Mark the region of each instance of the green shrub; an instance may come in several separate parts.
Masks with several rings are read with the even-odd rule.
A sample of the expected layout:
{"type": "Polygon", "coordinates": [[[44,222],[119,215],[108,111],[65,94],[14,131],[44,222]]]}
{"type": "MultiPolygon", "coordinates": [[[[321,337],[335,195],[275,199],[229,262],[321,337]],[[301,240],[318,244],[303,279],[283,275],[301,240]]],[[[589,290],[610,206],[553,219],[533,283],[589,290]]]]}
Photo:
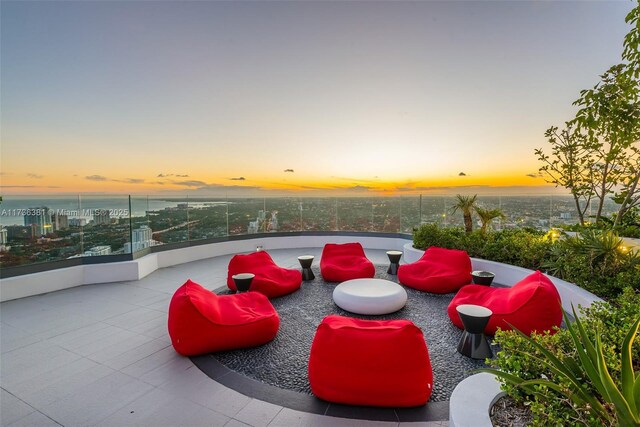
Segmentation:
{"type": "MultiPolygon", "coordinates": [[[[581,319],[587,335],[591,337],[599,336],[605,364],[615,384],[620,388],[621,380],[621,361],[620,356],[626,333],[632,327],[640,312],[640,294],[628,287],[612,302],[595,303],[590,308],[581,310],[581,319]]],[[[578,405],[568,399],[566,393],[559,393],[541,383],[536,385],[533,391],[515,385],[507,381],[502,381],[504,390],[517,401],[524,403],[530,408],[534,417],[534,425],[554,425],[583,424],[597,426],[603,425],[602,420],[592,413],[588,404],[578,405]]],[[[567,379],[547,367],[541,360],[547,359],[542,351],[521,335],[513,331],[498,331],[493,342],[501,346],[496,358],[489,361],[490,365],[506,373],[525,380],[545,379],[559,385],[560,389],[571,387],[567,379]]],[[[532,339],[564,363],[577,357],[577,349],[568,329],[560,329],[555,335],[532,335],[532,339]]],[[[636,371],[640,370],[640,337],[636,336],[631,348],[633,366],[636,371]]],[[[589,381],[585,380],[583,386],[586,393],[596,395],[597,387],[589,381]]]]}
{"type": "Polygon", "coordinates": [[[591,229],[583,230],[578,236],[555,241],[545,233],[530,229],[513,229],[484,233],[478,230],[467,234],[460,228],[441,228],[435,224],[425,224],[414,231],[414,248],[425,249],[431,246],[465,250],[470,256],[509,264],[534,270],[538,270],[573,283],[603,298],[609,298],[618,295],[626,285],[640,290],[640,256],[628,253],[622,251],[621,241],[614,232],[591,229]]]}
{"type": "Polygon", "coordinates": [[[457,249],[461,247],[461,241],[465,234],[464,230],[460,228],[441,228],[436,224],[425,224],[414,230],[413,235],[413,246],[418,249],[426,250],[429,246],[434,246],[452,249],[457,249]]]}

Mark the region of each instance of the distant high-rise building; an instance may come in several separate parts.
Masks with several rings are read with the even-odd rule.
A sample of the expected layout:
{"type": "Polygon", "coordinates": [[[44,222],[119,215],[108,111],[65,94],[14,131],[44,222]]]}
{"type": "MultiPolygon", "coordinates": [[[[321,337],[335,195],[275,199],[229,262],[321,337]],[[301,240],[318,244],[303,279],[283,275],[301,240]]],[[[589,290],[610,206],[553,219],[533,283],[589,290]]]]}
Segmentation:
{"type": "Polygon", "coordinates": [[[125,245],[125,253],[135,252],[144,249],[149,248],[153,244],[152,235],[153,233],[151,228],[145,225],[133,230],[132,235],[132,243],[127,242],[125,245]]]}
{"type": "Polygon", "coordinates": [[[85,218],[72,218],[68,220],[69,225],[73,227],[81,227],[86,226],[87,221],[86,220],[85,218]]]}
{"type": "Polygon", "coordinates": [[[93,217],[94,225],[100,225],[107,224],[107,225],[111,223],[110,214],[108,209],[95,209],[93,217]]]}
{"type": "Polygon", "coordinates": [[[278,230],[278,223],[277,216],[278,212],[276,211],[271,212],[271,217],[268,221],[267,216],[267,211],[263,210],[258,211],[257,219],[254,221],[250,221],[247,228],[247,234],[255,234],[259,232],[273,231],[274,232],[278,230]]]}
{"type": "Polygon", "coordinates": [[[567,212],[562,212],[564,213],[560,213],[560,219],[566,220],[570,220],[572,217],[571,213],[567,212]]]}
{"type": "Polygon", "coordinates": [[[269,226],[269,231],[275,232],[278,231],[278,226],[277,211],[273,211],[271,214],[271,220],[269,226]]]}
{"type": "Polygon", "coordinates": [[[247,233],[250,234],[254,234],[258,233],[259,223],[259,221],[257,220],[255,221],[250,221],[248,226],[247,233]]]}
{"type": "Polygon", "coordinates": [[[4,250],[6,245],[8,241],[8,233],[6,229],[4,227],[0,226],[0,250],[4,250]]]}
{"type": "Polygon", "coordinates": [[[56,213],[55,212],[52,216],[53,230],[56,231],[65,229],[69,228],[69,219],[67,215],[60,214],[56,213]]]}
{"type": "Polygon", "coordinates": [[[36,236],[34,233],[36,227],[31,225],[27,226],[12,225],[6,227],[7,235],[8,239],[30,239],[36,236]]]}
{"type": "Polygon", "coordinates": [[[111,254],[111,247],[107,245],[100,245],[91,248],[87,251],[85,251],[84,256],[94,256],[107,255],[111,254]]]}
{"type": "Polygon", "coordinates": [[[46,207],[37,207],[33,208],[28,208],[24,217],[24,226],[31,226],[35,228],[34,233],[38,236],[45,235],[53,231],[52,218],[52,211],[46,207]]]}

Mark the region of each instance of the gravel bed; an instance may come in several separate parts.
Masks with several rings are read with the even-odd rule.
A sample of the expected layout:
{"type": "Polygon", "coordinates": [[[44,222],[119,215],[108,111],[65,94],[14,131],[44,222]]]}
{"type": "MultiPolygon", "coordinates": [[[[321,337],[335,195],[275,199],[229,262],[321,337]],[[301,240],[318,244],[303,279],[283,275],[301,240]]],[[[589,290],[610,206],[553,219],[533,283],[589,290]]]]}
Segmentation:
{"type": "MultiPolygon", "coordinates": [[[[455,294],[441,295],[426,293],[405,287],[408,295],[407,305],[398,312],[381,316],[371,316],[359,315],[342,310],[334,304],[332,297],[333,290],[337,284],[323,281],[318,268],[313,267],[316,280],[303,282],[300,290],[289,295],[271,300],[280,317],[281,323],[278,334],[272,342],[256,348],[216,353],[212,355],[222,364],[232,370],[251,378],[277,387],[302,393],[311,394],[307,373],[310,348],[317,326],[326,315],[335,314],[364,319],[409,319],[423,330],[429,352],[434,375],[434,388],[430,401],[437,402],[448,401],[455,386],[463,379],[472,374],[472,370],[485,366],[483,361],[470,359],[459,354],[456,349],[462,332],[450,323],[447,313],[447,307],[455,294]]],[[[398,282],[397,277],[386,273],[387,266],[376,266],[376,277],[398,282]]],[[[221,294],[230,293],[224,290],[221,294]]]]}

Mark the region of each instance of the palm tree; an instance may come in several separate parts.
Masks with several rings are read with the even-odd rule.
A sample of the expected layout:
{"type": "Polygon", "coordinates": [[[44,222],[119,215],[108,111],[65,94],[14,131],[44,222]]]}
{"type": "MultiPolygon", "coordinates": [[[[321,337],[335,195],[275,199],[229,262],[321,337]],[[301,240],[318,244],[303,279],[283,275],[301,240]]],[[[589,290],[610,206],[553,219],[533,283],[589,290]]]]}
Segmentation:
{"type": "Polygon", "coordinates": [[[482,224],[481,227],[481,232],[484,234],[486,231],[487,227],[494,219],[499,218],[505,218],[504,213],[499,209],[485,209],[476,205],[474,208],[480,219],[482,224]]]}
{"type": "Polygon", "coordinates": [[[477,195],[471,196],[463,196],[459,194],[456,197],[456,203],[452,209],[452,214],[458,212],[456,211],[461,210],[464,219],[465,231],[466,233],[470,233],[473,228],[472,215],[472,211],[476,208],[475,204],[477,195]]]}

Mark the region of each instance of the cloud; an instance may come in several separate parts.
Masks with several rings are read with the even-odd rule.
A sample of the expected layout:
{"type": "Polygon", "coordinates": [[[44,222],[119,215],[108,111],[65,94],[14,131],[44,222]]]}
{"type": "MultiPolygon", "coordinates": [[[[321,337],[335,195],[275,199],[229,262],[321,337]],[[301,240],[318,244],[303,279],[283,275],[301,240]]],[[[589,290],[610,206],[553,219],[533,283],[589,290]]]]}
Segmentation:
{"type": "Polygon", "coordinates": [[[95,181],[106,181],[109,179],[105,177],[100,175],[91,175],[85,177],[86,180],[95,181]]]}
{"type": "Polygon", "coordinates": [[[360,185],[354,185],[354,186],[346,188],[346,190],[351,191],[361,192],[365,191],[369,191],[373,189],[373,187],[366,186],[360,185]]]}
{"type": "Polygon", "coordinates": [[[537,172],[539,173],[531,173],[524,175],[531,178],[538,178],[543,176],[541,172],[537,172]]]}
{"type": "Polygon", "coordinates": [[[467,176],[467,174],[463,172],[461,172],[457,175],[460,176],[467,176]]]}
{"type": "Polygon", "coordinates": [[[131,178],[127,178],[123,180],[120,180],[114,179],[111,181],[117,182],[131,184],[140,184],[145,183],[145,180],[143,179],[131,178]]]}
{"type": "Polygon", "coordinates": [[[298,187],[302,189],[315,190],[327,190],[327,188],[322,187],[318,187],[302,185],[298,187]]]}
{"type": "Polygon", "coordinates": [[[287,172],[294,173],[294,169],[285,169],[284,172],[287,172]]]}
{"type": "Polygon", "coordinates": [[[366,179],[352,178],[347,177],[331,176],[331,178],[341,180],[354,182],[365,183],[370,183],[379,184],[379,183],[375,181],[370,179],[366,179]]]}
{"type": "Polygon", "coordinates": [[[173,181],[173,184],[178,185],[189,187],[205,187],[210,185],[202,181],[196,180],[190,180],[188,181],[173,181]]]}
{"type": "Polygon", "coordinates": [[[173,176],[181,178],[186,178],[190,176],[187,174],[174,174],[172,173],[168,174],[160,173],[155,177],[160,178],[166,178],[173,177],[173,176]]]}
{"type": "Polygon", "coordinates": [[[27,173],[27,176],[30,178],[37,179],[41,179],[45,177],[42,175],[37,174],[33,173],[27,173]]]}
{"type": "Polygon", "coordinates": [[[229,178],[230,180],[235,181],[243,181],[247,180],[245,178],[241,176],[242,177],[237,177],[229,178]]]}

